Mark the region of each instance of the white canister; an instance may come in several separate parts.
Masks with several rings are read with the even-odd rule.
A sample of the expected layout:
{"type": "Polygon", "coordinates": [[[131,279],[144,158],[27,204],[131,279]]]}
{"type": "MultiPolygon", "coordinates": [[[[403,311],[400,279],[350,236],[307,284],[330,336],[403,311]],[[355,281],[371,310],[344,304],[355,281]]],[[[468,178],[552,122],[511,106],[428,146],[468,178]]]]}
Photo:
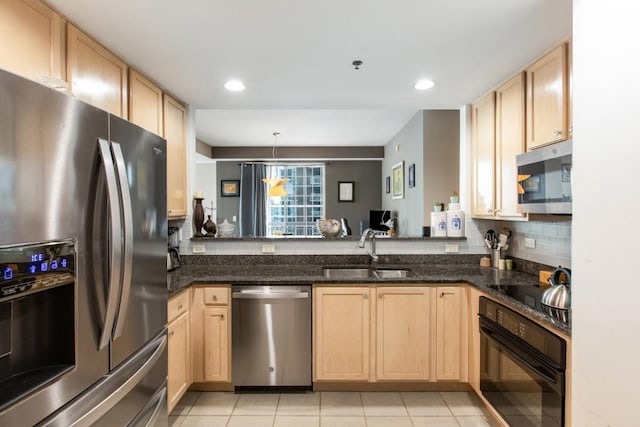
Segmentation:
{"type": "Polygon", "coordinates": [[[447,237],[447,212],[431,212],[431,237],[447,237]]]}
{"type": "Polygon", "coordinates": [[[450,210],[446,212],[447,232],[447,236],[452,237],[465,237],[465,216],[464,211],[460,210],[450,210]]]}

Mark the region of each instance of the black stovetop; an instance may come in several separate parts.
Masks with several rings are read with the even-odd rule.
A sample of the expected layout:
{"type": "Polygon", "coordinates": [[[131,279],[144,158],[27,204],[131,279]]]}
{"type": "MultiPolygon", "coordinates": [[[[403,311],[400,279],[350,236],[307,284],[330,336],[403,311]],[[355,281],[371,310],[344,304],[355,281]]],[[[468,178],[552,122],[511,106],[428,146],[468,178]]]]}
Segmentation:
{"type": "Polygon", "coordinates": [[[542,284],[513,284],[503,280],[501,284],[495,285],[488,285],[488,287],[506,295],[540,312],[548,315],[565,323],[569,322],[569,310],[556,309],[545,305],[541,303],[543,293],[550,286],[542,284]]]}

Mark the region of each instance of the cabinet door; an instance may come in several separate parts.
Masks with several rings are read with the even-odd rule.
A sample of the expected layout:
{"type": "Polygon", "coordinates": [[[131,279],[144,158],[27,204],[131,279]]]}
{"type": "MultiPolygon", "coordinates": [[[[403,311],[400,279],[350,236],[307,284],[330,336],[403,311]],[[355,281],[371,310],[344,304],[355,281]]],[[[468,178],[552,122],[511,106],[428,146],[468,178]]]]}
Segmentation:
{"type": "Polygon", "coordinates": [[[567,139],[568,135],[567,114],[567,75],[566,46],[564,43],[537,61],[527,69],[527,150],[567,139]]]}
{"type": "Polygon", "coordinates": [[[186,186],[186,111],[184,106],[172,98],[165,94],[164,97],[164,136],[167,141],[167,206],[169,218],[174,218],[185,217],[187,213],[186,186]]]}
{"type": "Polygon", "coordinates": [[[466,312],[463,299],[464,293],[462,287],[437,287],[436,292],[436,346],[437,350],[436,361],[436,380],[466,380],[466,366],[465,359],[468,355],[466,312]]]}
{"type": "Polygon", "coordinates": [[[133,69],[129,69],[129,120],[134,123],[145,129],[162,136],[163,132],[163,94],[161,89],[149,80],[133,69]]]}
{"type": "Polygon", "coordinates": [[[189,341],[189,312],[185,312],[168,326],[168,368],[167,395],[168,413],[172,410],[186,391],[190,384],[189,341]]]}
{"type": "Polygon", "coordinates": [[[104,47],[71,24],[67,24],[68,53],[67,62],[67,75],[71,91],[75,96],[84,101],[124,119],[128,119],[127,96],[128,90],[127,65],[104,47]]]}
{"type": "Polygon", "coordinates": [[[204,381],[222,381],[226,382],[230,381],[229,356],[229,335],[228,331],[229,327],[228,311],[228,307],[217,307],[213,308],[205,308],[204,314],[204,381]]]}
{"type": "Polygon", "coordinates": [[[370,291],[368,287],[346,287],[342,288],[326,287],[316,287],[314,291],[314,352],[315,380],[369,380],[370,348],[370,302],[369,297],[370,291]]]}
{"type": "Polygon", "coordinates": [[[495,92],[491,92],[472,105],[472,135],[471,158],[472,165],[471,188],[471,215],[478,217],[494,217],[494,204],[495,146],[495,92]]]}
{"type": "Polygon", "coordinates": [[[40,80],[44,77],[65,80],[65,70],[64,27],[62,18],[39,0],[3,0],[0,5],[0,68],[33,80],[40,80]]]}
{"type": "Polygon", "coordinates": [[[381,287],[376,290],[376,380],[428,380],[430,376],[430,305],[429,288],[423,287],[381,287]]]}
{"type": "Polygon", "coordinates": [[[501,217],[519,217],[524,216],[517,211],[518,204],[518,191],[516,155],[525,152],[525,73],[519,73],[501,86],[496,91],[496,216],[501,217]]]}

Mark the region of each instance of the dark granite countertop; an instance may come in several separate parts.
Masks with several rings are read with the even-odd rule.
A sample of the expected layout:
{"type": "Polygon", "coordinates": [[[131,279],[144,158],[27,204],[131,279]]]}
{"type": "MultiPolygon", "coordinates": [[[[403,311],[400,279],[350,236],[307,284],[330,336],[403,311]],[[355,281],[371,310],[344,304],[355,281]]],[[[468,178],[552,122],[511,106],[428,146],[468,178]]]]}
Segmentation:
{"type": "Polygon", "coordinates": [[[450,256],[430,256],[428,260],[435,263],[419,263],[420,257],[404,259],[401,264],[395,256],[383,261],[393,261],[378,264],[378,268],[402,268],[410,270],[409,277],[404,278],[382,279],[377,278],[349,279],[324,278],[322,273],[323,267],[368,267],[361,257],[355,256],[323,256],[310,257],[296,264],[269,263],[263,256],[261,263],[249,262],[241,256],[229,257],[228,261],[234,259],[237,263],[224,263],[224,257],[211,257],[201,256],[168,274],[168,287],[170,296],[191,285],[206,284],[229,284],[233,285],[248,284],[273,285],[302,284],[374,284],[386,285],[393,284],[444,283],[466,283],[504,303],[509,307],[539,321],[546,326],[567,336],[571,336],[571,321],[566,323],[516,300],[499,291],[501,286],[510,285],[536,285],[537,276],[518,271],[499,270],[492,268],[480,267],[476,257],[472,265],[469,256],[459,256],[460,263],[451,263],[457,259],[450,256]]]}

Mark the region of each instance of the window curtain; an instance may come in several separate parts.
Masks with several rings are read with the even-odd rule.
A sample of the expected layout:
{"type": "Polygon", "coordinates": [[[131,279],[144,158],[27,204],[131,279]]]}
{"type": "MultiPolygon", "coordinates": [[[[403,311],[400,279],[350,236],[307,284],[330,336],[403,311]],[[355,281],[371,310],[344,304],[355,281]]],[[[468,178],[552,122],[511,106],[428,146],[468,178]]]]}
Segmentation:
{"type": "Polygon", "coordinates": [[[266,184],[262,181],[266,176],[266,166],[263,164],[247,163],[241,163],[240,199],[239,214],[239,237],[258,237],[266,235],[266,184]]]}

